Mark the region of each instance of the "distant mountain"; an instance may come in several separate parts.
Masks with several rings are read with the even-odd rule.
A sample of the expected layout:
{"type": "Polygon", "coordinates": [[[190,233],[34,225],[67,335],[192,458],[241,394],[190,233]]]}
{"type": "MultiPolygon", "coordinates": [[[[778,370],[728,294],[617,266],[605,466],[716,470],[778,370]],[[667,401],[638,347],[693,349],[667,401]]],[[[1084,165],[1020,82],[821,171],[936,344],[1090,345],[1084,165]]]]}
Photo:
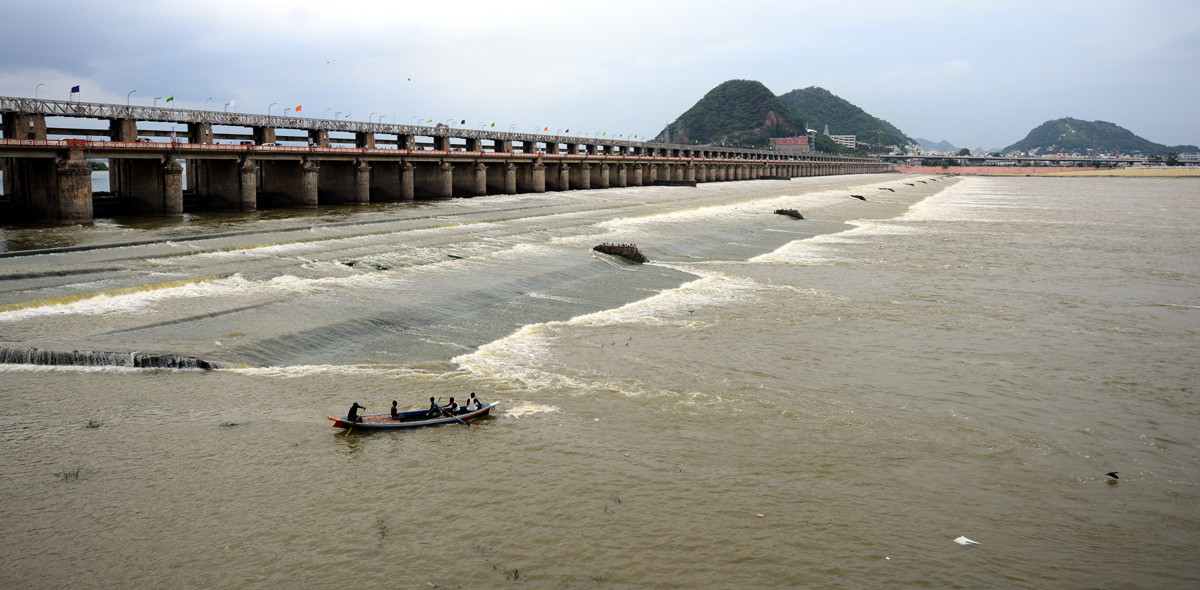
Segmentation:
{"type": "Polygon", "coordinates": [[[930,140],[921,138],[915,138],[914,141],[924,149],[928,151],[947,152],[957,152],[959,149],[945,140],[934,142],[930,140]]]}
{"type": "Polygon", "coordinates": [[[1087,121],[1071,118],[1061,118],[1045,122],[1032,130],[1024,139],[1004,148],[1004,152],[1030,152],[1037,149],[1037,153],[1086,153],[1089,149],[1101,152],[1140,153],[1144,155],[1164,155],[1171,152],[1196,152],[1199,148],[1191,145],[1169,146],[1152,142],[1136,135],[1130,131],[1112,123],[1101,121],[1087,121]]]}
{"type": "Polygon", "coordinates": [[[719,85],[710,91],[697,103],[658,134],[661,140],[676,143],[724,143],[762,147],[768,146],[770,137],[786,137],[803,135],[806,129],[803,119],[797,115],[760,82],[748,80],[730,80],[719,85]]]}
{"type": "Polygon", "coordinates": [[[882,145],[896,145],[903,146],[912,140],[892,124],[867,113],[857,106],[837,96],[825,89],[813,86],[808,88],[793,90],[778,98],[808,123],[814,129],[821,133],[827,124],[832,135],[855,135],[858,142],[874,145],[882,141],[882,145]]]}

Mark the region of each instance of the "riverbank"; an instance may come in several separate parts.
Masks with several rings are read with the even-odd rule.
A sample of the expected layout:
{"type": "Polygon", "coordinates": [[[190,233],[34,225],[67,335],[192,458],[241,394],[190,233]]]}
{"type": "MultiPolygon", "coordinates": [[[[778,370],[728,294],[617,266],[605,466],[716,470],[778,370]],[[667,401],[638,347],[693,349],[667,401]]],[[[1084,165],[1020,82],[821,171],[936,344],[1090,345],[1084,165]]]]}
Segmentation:
{"type": "Polygon", "coordinates": [[[946,174],[1000,176],[1058,176],[1083,177],[1200,177],[1200,167],[1131,168],[1063,167],[974,166],[951,166],[946,168],[931,166],[897,166],[896,171],[906,174],[946,174]]]}

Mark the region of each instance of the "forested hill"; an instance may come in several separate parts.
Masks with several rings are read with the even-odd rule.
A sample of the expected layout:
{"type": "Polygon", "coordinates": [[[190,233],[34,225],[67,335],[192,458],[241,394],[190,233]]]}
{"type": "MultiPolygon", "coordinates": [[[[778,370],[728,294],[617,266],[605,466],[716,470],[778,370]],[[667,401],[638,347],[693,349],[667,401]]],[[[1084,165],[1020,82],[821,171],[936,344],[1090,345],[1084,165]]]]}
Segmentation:
{"type": "Polygon", "coordinates": [[[780,96],[780,100],[806,121],[814,129],[820,133],[827,124],[832,135],[857,135],[857,142],[875,145],[880,141],[880,131],[882,131],[882,145],[904,145],[913,141],[897,128],[884,120],[874,117],[855,105],[822,88],[814,87],[794,90],[780,96]]]}
{"type": "Polygon", "coordinates": [[[697,103],[659,133],[659,139],[675,143],[726,144],[753,147],[766,147],[770,145],[769,138],[798,136],[805,133],[805,122],[760,82],[748,80],[729,80],[712,89],[697,103]]]}
{"type": "Polygon", "coordinates": [[[1197,147],[1189,145],[1171,146],[1155,143],[1134,134],[1130,131],[1112,123],[1101,121],[1087,121],[1071,118],[1061,118],[1045,122],[1032,130],[1024,139],[1004,148],[1004,153],[1017,151],[1030,152],[1036,149],[1038,154],[1055,153],[1086,153],[1090,149],[1101,152],[1131,154],[1139,152],[1144,155],[1164,155],[1172,152],[1179,153],[1199,151],[1197,147]]]}

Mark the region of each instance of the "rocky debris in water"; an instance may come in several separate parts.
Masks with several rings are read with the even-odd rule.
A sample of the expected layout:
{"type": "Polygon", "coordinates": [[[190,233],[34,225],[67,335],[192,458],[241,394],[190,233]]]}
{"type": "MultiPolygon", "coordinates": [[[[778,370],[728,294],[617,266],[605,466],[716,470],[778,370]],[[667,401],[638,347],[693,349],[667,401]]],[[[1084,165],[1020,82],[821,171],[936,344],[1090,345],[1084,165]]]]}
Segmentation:
{"type": "Polygon", "coordinates": [[[801,220],[805,219],[801,213],[794,209],[778,209],[773,212],[776,214],[789,216],[795,219],[801,220]]]}
{"type": "Polygon", "coordinates": [[[593,250],[599,252],[612,255],[619,256],[636,263],[643,263],[648,262],[648,258],[643,255],[634,244],[621,244],[603,243],[594,247],[593,250]]]}
{"type": "Polygon", "coordinates": [[[208,370],[220,368],[218,363],[193,357],[169,354],[157,354],[137,352],[77,351],[57,351],[34,348],[26,349],[7,347],[0,347],[0,364],[22,364],[56,366],[118,366],[138,368],[195,369],[208,370]]]}
{"type": "Polygon", "coordinates": [[[885,187],[881,187],[877,190],[886,190],[891,192],[895,192],[894,189],[885,187]]]}
{"type": "Polygon", "coordinates": [[[865,197],[862,195],[852,194],[851,197],[854,198],[858,199],[862,201],[866,201],[865,197]]]}

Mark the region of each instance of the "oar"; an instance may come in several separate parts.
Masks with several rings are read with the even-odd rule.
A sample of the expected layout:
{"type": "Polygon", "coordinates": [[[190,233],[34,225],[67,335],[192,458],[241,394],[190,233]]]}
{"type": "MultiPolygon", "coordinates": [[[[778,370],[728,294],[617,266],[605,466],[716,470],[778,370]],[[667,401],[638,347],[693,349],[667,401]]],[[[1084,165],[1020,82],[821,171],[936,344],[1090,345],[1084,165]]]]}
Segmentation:
{"type": "MultiPolygon", "coordinates": [[[[459,422],[465,425],[469,428],[470,428],[470,424],[453,415],[454,414],[449,414],[451,415],[449,416],[454,418],[459,422]]],[[[437,401],[437,402],[440,408],[440,402],[441,398],[439,397],[437,401]]]]}

